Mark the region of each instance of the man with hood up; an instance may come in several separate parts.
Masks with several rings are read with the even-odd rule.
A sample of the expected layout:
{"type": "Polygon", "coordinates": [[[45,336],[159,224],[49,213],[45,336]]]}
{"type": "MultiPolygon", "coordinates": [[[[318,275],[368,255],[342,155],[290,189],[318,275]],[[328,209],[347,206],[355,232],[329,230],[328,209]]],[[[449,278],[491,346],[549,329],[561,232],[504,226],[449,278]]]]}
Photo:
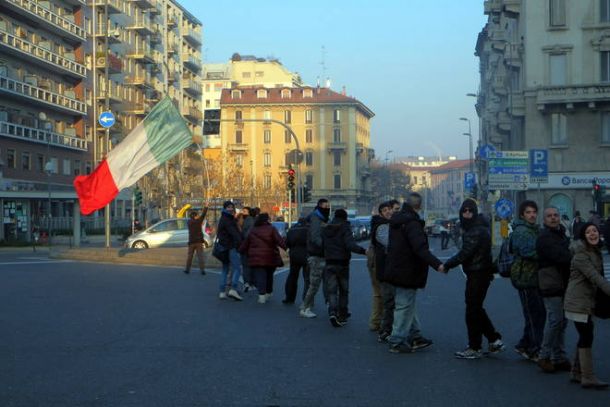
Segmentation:
{"type": "Polygon", "coordinates": [[[300,315],[306,318],[313,318],[317,316],[311,309],[313,306],[315,297],[322,281],[325,264],[323,243],[322,240],[322,230],[328,222],[330,213],[330,204],[326,198],[319,199],[316,208],[309,214],[309,226],[307,238],[307,260],[310,272],[310,284],[306,295],[301,306],[300,315]]]}
{"type": "Polygon", "coordinates": [[[419,322],[416,311],[416,291],[425,287],[430,266],[439,271],[444,271],[441,261],[430,253],[428,240],[424,230],[424,222],[417,213],[421,210],[422,196],[416,193],[410,193],[400,212],[393,215],[390,220],[389,243],[386,260],[385,277],[386,281],[396,287],[394,318],[391,335],[388,339],[391,353],[408,353],[431,345],[432,341],[421,336],[419,322]]]}
{"type": "Polygon", "coordinates": [[[468,347],[463,351],[456,352],[454,357],[462,359],[478,359],[482,357],[482,336],[486,337],[489,343],[489,353],[496,353],[506,349],[501,339],[501,335],[497,332],[483,307],[484,300],[493,277],[491,246],[491,236],[488,222],[483,216],[478,214],[477,203],[472,199],[467,199],[462,203],[459,214],[460,225],[464,232],[462,236],[463,245],[460,251],[444,263],[445,272],[461,264],[467,278],[465,295],[466,311],[466,322],[469,340],[468,347]]]}
{"type": "Polygon", "coordinates": [[[364,248],[356,244],[351,229],[350,223],[347,219],[347,212],[343,209],[337,209],[334,214],[334,219],[322,230],[322,237],[324,249],[324,256],[326,263],[324,271],[324,289],[328,297],[328,310],[330,323],[335,327],[341,327],[347,322],[348,314],[349,272],[349,264],[351,257],[351,252],[362,254],[366,252],[364,248]]]}

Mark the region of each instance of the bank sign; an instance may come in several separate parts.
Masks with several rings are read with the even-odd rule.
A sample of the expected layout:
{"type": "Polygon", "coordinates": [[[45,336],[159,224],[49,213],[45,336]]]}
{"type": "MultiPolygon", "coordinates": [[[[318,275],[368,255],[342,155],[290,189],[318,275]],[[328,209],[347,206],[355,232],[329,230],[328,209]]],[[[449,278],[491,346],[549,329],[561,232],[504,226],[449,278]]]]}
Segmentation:
{"type": "MultiPolygon", "coordinates": [[[[597,179],[598,184],[603,185],[610,189],[610,172],[600,173],[548,173],[548,183],[542,184],[540,185],[541,189],[591,189],[594,178],[597,179]]],[[[529,189],[536,189],[539,185],[535,183],[530,183],[529,189]]]]}

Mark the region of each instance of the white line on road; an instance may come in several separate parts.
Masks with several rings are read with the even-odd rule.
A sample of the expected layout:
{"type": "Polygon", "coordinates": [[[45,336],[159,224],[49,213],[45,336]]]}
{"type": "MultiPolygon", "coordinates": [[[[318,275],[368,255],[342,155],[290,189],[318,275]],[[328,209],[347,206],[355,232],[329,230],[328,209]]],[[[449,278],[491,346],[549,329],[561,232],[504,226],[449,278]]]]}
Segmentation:
{"type": "Polygon", "coordinates": [[[63,263],[72,263],[75,261],[71,260],[50,260],[46,261],[38,261],[10,262],[0,262],[0,266],[3,265],[21,265],[42,264],[63,263]]]}

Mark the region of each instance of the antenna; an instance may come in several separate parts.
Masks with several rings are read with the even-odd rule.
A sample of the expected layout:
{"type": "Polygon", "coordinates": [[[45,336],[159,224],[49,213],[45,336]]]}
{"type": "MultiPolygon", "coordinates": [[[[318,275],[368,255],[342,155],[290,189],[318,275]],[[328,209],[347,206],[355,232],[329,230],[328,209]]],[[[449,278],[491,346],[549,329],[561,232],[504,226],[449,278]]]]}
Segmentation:
{"type": "Polygon", "coordinates": [[[326,76],[326,72],[327,68],[326,63],[326,49],[324,45],[322,45],[321,48],[321,61],[320,63],[322,70],[321,78],[325,78],[326,76]]]}

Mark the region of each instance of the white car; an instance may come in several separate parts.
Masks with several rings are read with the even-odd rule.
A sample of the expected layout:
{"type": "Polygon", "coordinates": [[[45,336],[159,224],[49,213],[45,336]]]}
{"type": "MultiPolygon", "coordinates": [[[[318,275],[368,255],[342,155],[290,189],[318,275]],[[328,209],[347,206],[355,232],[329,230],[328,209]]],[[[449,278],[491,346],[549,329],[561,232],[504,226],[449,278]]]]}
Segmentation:
{"type": "MultiPolygon", "coordinates": [[[[125,242],[125,247],[132,248],[141,249],[161,247],[174,247],[187,246],[188,242],[188,219],[184,218],[173,218],[160,221],[148,228],[134,234],[128,237],[125,242]]],[[[203,248],[211,247],[212,242],[211,238],[206,231],[207,222],[205,219],[202,225],[204,238],[203,248]]]]}

